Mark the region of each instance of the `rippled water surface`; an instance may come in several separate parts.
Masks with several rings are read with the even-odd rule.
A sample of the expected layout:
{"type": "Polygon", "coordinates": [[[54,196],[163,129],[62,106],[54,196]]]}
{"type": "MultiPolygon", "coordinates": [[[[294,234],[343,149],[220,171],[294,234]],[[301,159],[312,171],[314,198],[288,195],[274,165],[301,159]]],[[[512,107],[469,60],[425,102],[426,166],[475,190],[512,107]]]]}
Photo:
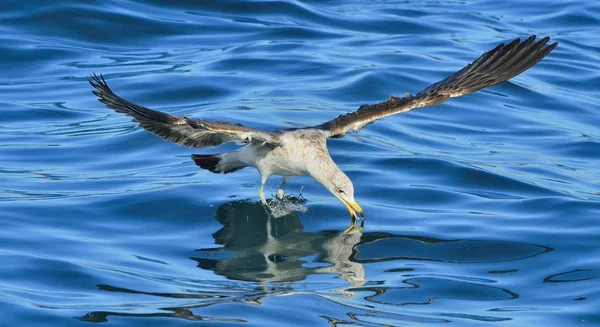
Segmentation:
{"type": "MultiPolygon", "coordinates": [[[[494,1],[179,1],[5,1],[0,4],[0,261],[0,303],[3,318],[0,325],[86,325],[94,322],[122,326],[171,326],[196,322],[211,326],[328,326],[471,325],[552,326],[600,325],[600,285],[600,5],[592,1],[521,1],[510,4],[494,1]],[[161,140],[96,101],[87,82],[91,73],[102,73],[117,93],[138,103],[178,115],[239,122],[263,129],[310,126],[395,94],[413,93],[457,70],[497,44],[532,34],[551,37],[561,45],[537,66],[509,82],[441,105],[386,118],[356,134],[328,142],[333,158],[354,181],[357,198],[368,216],[363,230],[346,231],[350,221],[344,206],[310,177],[290,179],[288,205],[301,208],[277,219],[268,215],[258,200],[259,173],[249,168],[228,176],[198,170],[189,154],[233,150],[235,145],[205,150],[186,149],[161,140]]],[[[267,193],[275,193],[281,178],[275,177],[267,183],[267,193]]]]}

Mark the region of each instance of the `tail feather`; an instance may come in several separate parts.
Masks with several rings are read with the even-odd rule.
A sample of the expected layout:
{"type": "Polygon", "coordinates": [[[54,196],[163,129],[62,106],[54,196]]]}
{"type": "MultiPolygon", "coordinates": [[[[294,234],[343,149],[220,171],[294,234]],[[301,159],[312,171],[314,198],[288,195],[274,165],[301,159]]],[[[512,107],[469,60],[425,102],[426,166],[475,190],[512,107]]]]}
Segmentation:
{"type": "Polygon", "coordinates": [[[226,158],[227,154],[193,154],[192,157],[196,165],[200,166],[202,168],[210,171],[214,173],[218,173],[225,174],[232,173],[246,167],[236,162],[229,162],[226,158]]]}

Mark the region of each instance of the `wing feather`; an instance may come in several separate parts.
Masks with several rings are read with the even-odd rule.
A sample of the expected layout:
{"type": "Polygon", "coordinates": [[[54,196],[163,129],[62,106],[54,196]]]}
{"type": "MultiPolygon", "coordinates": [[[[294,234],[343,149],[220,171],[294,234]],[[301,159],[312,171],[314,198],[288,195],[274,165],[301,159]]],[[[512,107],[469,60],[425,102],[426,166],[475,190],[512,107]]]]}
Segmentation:
{"type": "Polygon", "coordinates": [[[330,137],[341,137],[350,131],[358,131],[368,124],[385,117],[418,108],[440,104],[452,97],[462,96],[494,85],[507,80],[530,68],[546,56],[556,47],[558,42],[546,46],[550,38],[546,37],[534,43],[536,36],[532,35],[523,42],[518,38],[506,45],[502,44],[487,52],[462,69],[442,80],[429,86],[414,96],[408,94],[403,98],[392,96],[386,101],[371,105],[363,105],[357,111],[341,116],[316,127],[329,131],[330,137]]]}
{"type": "Polygon", "coordinates": [[[94,74],[90,80],[90,84],[95,88],[93,92],[107,107],[130,116],[143,128],[166,140],[190,147],[201,148],[218,146],[224,143],[234,141],[267,143],[275,146],[279,145],[279,136],[275,133],[266,132],[244,126],[240,124],[216,121],[196,120],[185,117],[178,117],[138,105],[116,95],[108,86],[102,75],[98,76],[94,74]]]}

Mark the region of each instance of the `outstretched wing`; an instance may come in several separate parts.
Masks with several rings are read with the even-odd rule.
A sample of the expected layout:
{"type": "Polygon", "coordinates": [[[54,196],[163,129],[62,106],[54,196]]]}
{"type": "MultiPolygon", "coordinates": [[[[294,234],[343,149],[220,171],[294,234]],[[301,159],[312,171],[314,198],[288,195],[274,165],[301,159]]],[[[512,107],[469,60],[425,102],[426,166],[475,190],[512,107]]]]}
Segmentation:
{"type": "Polygon", "coordinates": [[[363,105],[357,111],[341,116],[316,127],[329,131],[330,137],[341,137],[349,131],[358,131],[366,125],[384,117],[418,108],[435,105],[445,102],[448,98],[462,96],[507,80],[521,73],[534,65],[554,49],[558,43],[546,45],[550,38],[546,37],[534,43],[536,36],[534,35],[522,42],[518,38],[507,45],[501,44],[492,50],[486,53],[459,71],[436,83],[431,85],[414,96],[408,94],[404,97],[391,96],[389,100],[372,105],[363,105]]]}
{"type": "Polygon", "coordinates": [[[92,92],[109,108],[128,115],[143,128],[166,140],[172,141],[177,144],[198,148],[217,146],[230,141],[253,142],[267,143],[276,146],[280,144],[278,135],[254,129],[238,124],[216,121],[196,120],[185,117],[177,117],[141,106],[128,101],[115,94],[109,87],[102,76],[94,75],[90,78],[90,83],[96,90],[92,92]]]}

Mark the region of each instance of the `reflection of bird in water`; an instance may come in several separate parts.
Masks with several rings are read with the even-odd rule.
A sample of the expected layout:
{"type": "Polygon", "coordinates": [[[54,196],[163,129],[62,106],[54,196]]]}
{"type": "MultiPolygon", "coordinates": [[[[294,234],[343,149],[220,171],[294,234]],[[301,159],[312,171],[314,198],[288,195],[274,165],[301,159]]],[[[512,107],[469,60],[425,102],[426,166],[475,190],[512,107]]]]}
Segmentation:
{"type": "Polygon", "coordinates": [[[216,218],[224,227],[213,234],[216,243],[224,246],[222,248],[198,250],[199,255],[193,258],[201,268],[211,270],[230,279],[260,282],[264,285],[271,282],[278,282],[278,286],[285,285],[280,282],[294,282],[303,280],[311,274],[336,274],[342,279],[347,281],[353,286],[362,286],[366,281],[363,265],[354,259],[356,253],[355,246],[360,242],[362,235],[361,228],[350,228],[342,232],[331,231],[305,232],[297,214],[292,213],[279,218],[273,218],[264,211],[262,204],[245,201],[237,201],[224,204],[217,210],[216,218]]]}
{"type": "MultiPolygon", "coordinates": [[[[553,250],[539,245],[504,241],[460,239],[450,240],[378,232],[362,233],[361,228],[349,229],[343,232],[329,231],[305,232],[296,212],[277,219],[271,218],[258,202],[236,201],[221,205],[217,210],[215,218],[224,226],[212,235],[220,248],[199,249],[192,258],[200,268],[207,269],[227,279],[217,278],[198,279],[194,273],[179,276],[176,270],[166,274],[162,268],[158,271],[127,270],[118,280],[119,285],[99,284],[98,288],[103,291],[115,293],[118,305],[99,306],[79,319],[104,323],[110,316],[156,318],[173,317],[181,319],[216,322],[243,323],[241,319],[211,316],[216,309],[202,309],[215,305],[235,303],[234,310],[240,310],[239,303],[256,304],[269,297],[302,293],[326,298],[352,310],[355,317],[362,315],[373,317],[382,311],[385,319],[391,318],[385,307],[429,305],[438,299],[459,294],[480,296],[487,301],[518,298],[516,293],[497,284],[484,283],[470,275],[464,278],[453,273],[446,276],[442,273],[451,265],[470,267],[477,272],[492,265],[497,269],[494,274],[511,272],[516,261],[536,257],[553,250]],[[313,278],[317,274],[335,274],[342,283],[338,284],[331,278],[313,278]],[[355,306],[358,294],[373,305],[363,304],[355,306]],[[367,283],[366,268],[368,264],[371,283],[367,283]],[[396,281],[391,283],[383,283],[379,281],[396,281]]],[[[402,315],[395,318],[411,317],[402,315]]]]}
{"type": "Polygon", "coordinates": [[[363,211],[354,198],[354,185],[334,162],[328,153],[327,138],[339,138],[351,131],[358,131],[367,125],[381,118],[418,108],[440,104],[452,97],[462,96],[507,80],[532,67],[556,47],[556,43],[547,46],[548,36],[535,43],[535,35],[522,42],[518,39],[506,45],[501,44],[462,69],[446,78],[429,86],[414,96],[408,94],[401,98],[392,95],[388,100],[372,105],[363,105],[357,111],[343,115],[319,125],[300,129],[290,129],[267,132],[237,124],[214,121],[198,120],[174,116],[137,105],[114,94],[102,77],[93,76],[91,83],[100,101],[116,111],[129,115],[145,129],[163,138],[179,144],[201,148],[220,145],[227,142],[234,141],[248,144],[237,151],[213,155],[193,155],[193,159],[198,166],[216,173],[231,173],[246,167],[256,167],[261,176],[260,199],[266,204],[263,186],[270,175],[280,175],[284,177],[280,197],[288,177],[309,174],[347,206],[354,223],[358,214],[363,217],[363,211]]]}

